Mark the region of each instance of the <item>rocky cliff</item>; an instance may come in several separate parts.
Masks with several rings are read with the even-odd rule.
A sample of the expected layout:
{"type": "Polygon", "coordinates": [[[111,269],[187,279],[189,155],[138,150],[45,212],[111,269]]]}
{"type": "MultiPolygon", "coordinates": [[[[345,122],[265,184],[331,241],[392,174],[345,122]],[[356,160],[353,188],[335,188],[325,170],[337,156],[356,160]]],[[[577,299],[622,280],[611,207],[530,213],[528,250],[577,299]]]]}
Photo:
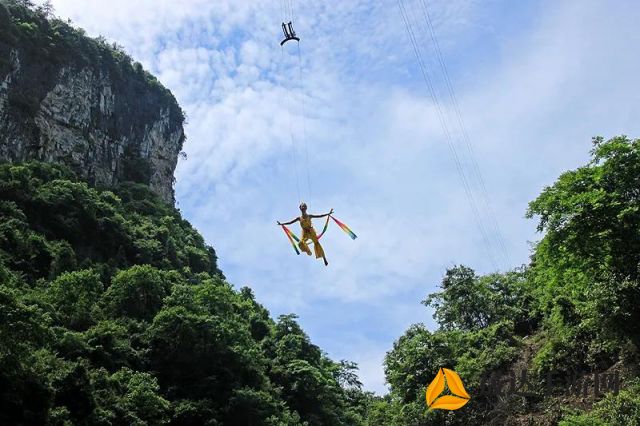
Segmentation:
{"type": "Polygon", "coordinates": [[[25,0],[0,0],[0,160],[8,161],[41,160],[69,165],[90,182],[97,185],[111,185],[126,179],[147,184],[167,202],[173,203],[173,174],[184,140],[183,113],[172,94],[117,46],[108,44],[104,39],[92,39],[63,21],[51,17],[48,11],[42,8],[25,7],[25,0]]]}

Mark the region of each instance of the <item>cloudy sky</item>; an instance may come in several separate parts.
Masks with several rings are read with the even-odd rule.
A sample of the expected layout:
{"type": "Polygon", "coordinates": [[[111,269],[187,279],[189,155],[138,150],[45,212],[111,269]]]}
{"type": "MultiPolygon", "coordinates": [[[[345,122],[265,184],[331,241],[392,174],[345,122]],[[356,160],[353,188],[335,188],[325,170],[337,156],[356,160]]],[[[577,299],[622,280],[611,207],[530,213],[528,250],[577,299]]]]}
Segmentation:
{"type": "Polygon", "coordinates": [[[508,269],[527,262],[531,243],[537,239],[534,222],[523,218],[527,204],[562,171],[579,165],[587,160],[591,136],[640,135],[640,89],[639,85],[640,3],[629,0],[595,1],[426,0],[469,138],[463,139],[419,0],[402,0],[439,103],[433,102],[417,63],[398,0],[293,1],[295,30],[301,36],[300,57],[295,43],[281,47],[282,0],[110,0],[52,0],[57,14],[85,28],[91,36],[103,35],[121,45],[172,90],[188,116],[186,152],[189,159],[178,162],[176,194],[179,208],[217,250],[224,273],[237,287],[249,285],[274,316],[294,311],[314,342],[333,358],[357,361],[366,388],[381,393],[386,391],[382,363],[385,353],[409,325],[420,321],[435,328],[430,311],[419,302],[436,288],[446,268],[463,263],[482,273],[508,269]],[[331,209],[360,236],[353,242],[335,226],[322,239],[330,265],[294,253],[276,221],[294,218],[302,198],[316,214],[331,209]],[[476,204],[469,202],[451,147],[458,156],[476,204]],[[482,191],[474,166],[481,171],[486,191],[482,191]],[[441,116],[451,136],[447,139],[441,116]]]}

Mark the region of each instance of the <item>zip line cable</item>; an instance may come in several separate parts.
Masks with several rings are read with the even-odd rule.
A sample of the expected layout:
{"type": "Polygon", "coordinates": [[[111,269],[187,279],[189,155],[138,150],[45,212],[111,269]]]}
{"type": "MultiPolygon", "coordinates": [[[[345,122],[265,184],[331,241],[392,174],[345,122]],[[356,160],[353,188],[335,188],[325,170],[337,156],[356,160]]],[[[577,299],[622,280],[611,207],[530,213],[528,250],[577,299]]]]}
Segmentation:
{"type": "MultiPolygon", "coordinates": [[[[479,168],[473,154],[472,156],[472,150],[470,142],[465,141],[468,155],[467,156],[472,168],[468,177],[465,166],[464,150],[458,154],[461,163],[461,167],[465,175],[471,195],[471,201],[473,204],[473,208],[477,211],[479,218],[478,220],[482,223],[482,227],[485,228],[486,237],[489,242],[489,246],[494,250],[497,255],[501,255],[506,261],[507,257],[506,250],[500,250],[503,246],[495,233],[497,224],[495,224],[495,220],[491,213],[485,214],[485,212],[481,209],[480,204],[476,204],[476,195],[474,190],[474,186],[480,186],[479,183],[481,178],[481,174],[479,174],[479,168]],[[493,238],[491,238],[491,233],[486,230],[492,227],[490,226],[494,223],[493,230],[499,247],[497,250],[493,243],[493,238]],[[485,217],[487,217],[489,222],[485,227],[485,217]]],[[[418,30],[426,33],[421,25],[414,8],[411,8],[412,16],[418,30]]],[[[486,192],[484,199],[482,198],[482,193],[477,197],[483,200],[485,205],[487,211],[492,211],[487,200],[486,192]]],[[[457,138],[452,138],[452,144],[455,148],[457,138]]],[[[450,90],[449,95],[453,102],[453,92],[450,90]]],[[[462,119],[461,113],[457,118],[459,123],[462,119]]],[[[418,39],[414,34],[414,38],[419,47],[418,39]]],[[[441,65],[441,69],[444,62],[441,55],[439,60],[442,60],[441,65]]],[[[446,119],[448,109],[444,109],[445,113],[444,115],[446,119]]],[[[447,87],[452,89],[452,85],[448,85],[447,87]]],[[[406,12],[408,17],[409,15],[405,9],[405,14],[406,12]]],[[[511,264],[510,263],[507,259],[507,264],[511,264]]],[[[424,58],[423,60],[422,59],[424,65],[424,58]]]]}
{"type": "MultiPolygon", "coordinates": [[[[397,0],[408,35],[429,94],[432,99],[457,171],[473,216],[482,238],[489,261],[497,269],[495,254],[501,254],[510,265],[509,253],[495,216],[484,180],[474,153],[473,148],[446,65],[425,0],[419,0],[424,21],[421,26],[413,7],[409,6],[410,14],[403,0],[397,0]],[[411,17],[418,32],[430,35],[445,83],[446,88],[453,107],[453,112],[462,136],[471,170],[467,173],[463,153],[458,151],[447,117],[448,110],[443,107],[434,84],[428,71],[411,17]],[[483,212],[476,199],[473,187],[478,187],[478,198],[482,200],[487,213],[483,212]],[[492,240],[497,241],[497,249],[492,240]],[[484,225],[486,216],[488,224],[484,225]]],[[[311,198],[311,182],[309,166],[309,154],[306,124],[306,111],[300,42],[298,38],[289,37],[285,28],[286,42],[292,38],[297,41],[298,72],[302,126],[302,136],[304,147],[304,166],[306,172],[307,197],[311,198]]],[[[297,195],[300,200],[301,192],[299,168],[299,160],[295,133],[293,127],[293,108],[292,87],[285,84],[292,157],[296,182],[297,195]]],[[[289,32],[295,34],[290,24],[295,16],[293,0],[281,0],[281,10],[285,19],[282,25],[289,25],[289,32]]],[[[284,45],[281,50],[282,63],[284,63],[284,45]]]]}
{"type": "MultiPolygon", "coordinates": [[[[419,62],[422,68],[423,75],[430,86],[431,95],[441,116],[441,123],[444,123],[443,128],[459,172],[475,221],[478,226],[492,263],[496,269],[496,261],[494,255],[501,252],[496,250],[486,226],[481,209],[476,200],[476,196],[473,189],[473,175],[468,175],[465,165],[462,153],[457,150],[456,143],[448,124],[446,111],[441,104],[436,88],[428,72],[416,34],[411,23],[410,16],[403,2],[402,3],[407,25],[413,40],[414,46],[414,50],[419,58],[419,62]]],[[[420,30],[416,16],[415,11],[411,8],[413,19],[420,30]]]]}
{"type": "MultiPolygon", "coordinates": [[[[291,94],[289,88],[285,86],[286,96],[286,105],[288,120],[290,137],[291,145],[292,158],[293,162],[296,185],[296,189],[297,199],[301,202],[300,183],[298,169],[298,165],[295,140],[292,124],[291,103],[291,94]]],[[[282,62],[284,62],[284,47],[281,47],[281,53],[282,62]]]]}
{"type": "MultiPolygon", "coordinates": [[[[311,181],[309,165],[309,154],[306,124],[306,108],[304,90],[304,82],[302,68],[302,58],[299,38],[294,38],[297,42],[297,49],[298,75],[300,95],[299,103],[301,107],[302,133],[302,139],[304,146],[304,167],[306,174],[307,200],[311,199],[312,194],[311,187],[311,181]]],[[[288,107],[289,125],[293,156],[295,162],[294,167],[296,175],[296,182],[298,190],[298,199],[300,199],[300,177],[298,171],[299,166],[300,166],[296,147],[297,145],[292,122],[292,93],[293,87],[285,87],[287,91],[287,96],[290,102],[288,107]]],[[[283,10],[285,19],[282,25],[287,25],[293,21],[295,16],[293,0],[281,0],[281,10],[283,10]]],[[[281,50],[282,63],[284,63],[284,45],[281,50]]],[[[291,26],[288,30],[292,31],[291,26]]]]}
{"type": "Polygon", "coordinates": [[[295,21],[294,4],[294,0],[289,0],[290,4],[290,19],[291,21],[295,21]]]}
{"type": "MultiPolygon", "coordinates": [[[[485,213],[488,229],[491,229],[493,235],[489,235],[492,239],[496,241],[498,249],[497,252],[505,261],[507,265],[511,265],[511,259],[503,236],[497,221],[491,201],[477,160],[475,154],[467,128],[463,118],[457,97],[436,35],[435,28],[427,7],[426,0],[419,0],[424,20],[427,24],[432,43],[438,60],[453,109],[453,114],[458,123],[461,139],[464,143],[466,150],[468,162],[471,166],[470,176],[478,191],[477,197],[483,204],[485,209],[480,213],[485,213]]],[[[419,29],[420,27],[418,20],[416,19],[419,29]]]]}
{"type": "Polygon", "coordinates": [[[302,69],[302,63],[300,43],[298,41],[297,45],[298,59],[298,65],[300,85],[301,100],[302,112],[302,136],[304,145],[305,155],[305,165],[307,182],[308,198],[310,200],[312,199],[311,186],[311,182],[309,166],[309,157],[308,142],[306,124],[306,108],[304,88],[304,83],[302,69]]]}
{"type": "Polygon", "coordinates": [[[434,86],[429,75],[426,70],[426,66],[405,6],[403,0],[397,0],[400,11],[412,46],[417,59],[420,70],[427,87],[429,93],[435,105],[438,117],[443,130],[457,170],[476,223],[481,234],[487,253],[489,259],[495,269],[498,269],[495,260],[491,242],[485,228],[470,185],[451,135],[447,121],[434,86]]]}
{"type": "Polygon", "coordinates": [[[284,14],[285,19],[285,23],[290,20],[291,17],[289,5],[289,1],[287,0],[283,0],[283,2],[285,10],[285,16],[284,14]]]}
{"type": "Polygon", "coordinates": [[[438,98],[437,93],[429,75],[426,71],[425,63],[418,45],[416,37],[409,19],[409,16],[402,2],[399,2],[401,12],[402,12],[404,21],[407,28],[412,45],[417,58],[420,69],[430,94],[435,104],[439,119],[444,131],[449,148],[451,151],[457,171],[472,211],[474,218],[482,236],[488,256],[495,268],[495,261],[493,257],[490,240],[489,240],[474,199],[472,191],[454,143],[442,108],[438,98]]]}
{"type": "MultiPolygon", "coordinates": [[[[306,124],[306,109],[303,74],[302,69],[302,59],[300,41],[298,40],[297,44],[298,68],[300,91],[300,98],[302,117],[301,115],[302,125],[302,137],[304,146],[305,158],[305,163],[308,198],[310,201],[312,196],[311,189],[311,182],[309,164],[308,142],[306,124]]],[[[291,0],[291,17],[292,21],[295,20],[295,10],[293,0],[291,0]]]]}
{"type": "Polygon", "coordinates": [[[285,9],[284,1],[281,0],[279,3],[280,7],[280,16],[285,17],[286,14],[285,9]]]}
{"type": "Polygon", "coordinates": [[[510,255],[500,228],[496,220],[494,211],[485,183],[484,179],[477,161],[471,140],[459,104],[456,93],[449,74],[435,30],[428,6],[427,0],[419,0],[422,7],[423,16],[427,24],[444,79],[454,110],[461,133],[466,146],[468,155],[474,176],[479,184],[481,194],[481,198],[487,209],[492,228],[504,256],[509,264],[511,264],[510,255]]]}

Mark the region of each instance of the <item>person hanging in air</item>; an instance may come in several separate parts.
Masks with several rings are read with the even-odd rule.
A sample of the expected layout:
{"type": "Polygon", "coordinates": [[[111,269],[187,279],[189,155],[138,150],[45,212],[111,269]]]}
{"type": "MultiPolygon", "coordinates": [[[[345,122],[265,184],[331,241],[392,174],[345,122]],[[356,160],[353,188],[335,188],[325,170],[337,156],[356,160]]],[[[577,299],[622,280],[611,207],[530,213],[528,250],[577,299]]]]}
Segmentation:
{"type": "Polygon", "coordinates": [[[329,216],[333,213],[333,208],[329,213],[321,215],[313,215],[307,214],[307,206],[304,202],[300,204],[301,216],[294,219],[286,223],[282,223],[278,221],[278,225],[289,225],[299,221],[302,229],[302,236],[299,241],[298,246],[301,250],[310,255],[312,254],[307,242],[309,239],[314,245],[315,258],[322,258],[326,267],[328,263],[323,249],[319,242],[317,234],[312,224],[312,218],[321,218],[329,216]]]}

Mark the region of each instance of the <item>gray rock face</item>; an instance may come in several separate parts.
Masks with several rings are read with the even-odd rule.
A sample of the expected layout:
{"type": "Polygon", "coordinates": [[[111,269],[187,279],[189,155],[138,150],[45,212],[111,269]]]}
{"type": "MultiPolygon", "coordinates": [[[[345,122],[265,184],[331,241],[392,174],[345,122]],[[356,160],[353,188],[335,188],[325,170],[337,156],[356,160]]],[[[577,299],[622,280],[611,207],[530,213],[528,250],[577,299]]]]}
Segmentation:
{"type": "Polygon", "coordinates": [[[174,202],[173,175],[184,138],[182,111],[171,94],[137,64],[131,64],[130,60],[115,57],[109,49],[89,39],[84,43],[99,53],[87,54],[79,51],[76,58],[73,48],[65,49],[62,55],[39,55],[36,49],[21,46],[21,40],[17,37],[3,39],[0,34],[0,78],[0,160],[11,161],[37,160],[67,164],[91,183],[108,186],[124,180],[132,180],[146,184],[164,200],[170,203],[174,202]]]}

